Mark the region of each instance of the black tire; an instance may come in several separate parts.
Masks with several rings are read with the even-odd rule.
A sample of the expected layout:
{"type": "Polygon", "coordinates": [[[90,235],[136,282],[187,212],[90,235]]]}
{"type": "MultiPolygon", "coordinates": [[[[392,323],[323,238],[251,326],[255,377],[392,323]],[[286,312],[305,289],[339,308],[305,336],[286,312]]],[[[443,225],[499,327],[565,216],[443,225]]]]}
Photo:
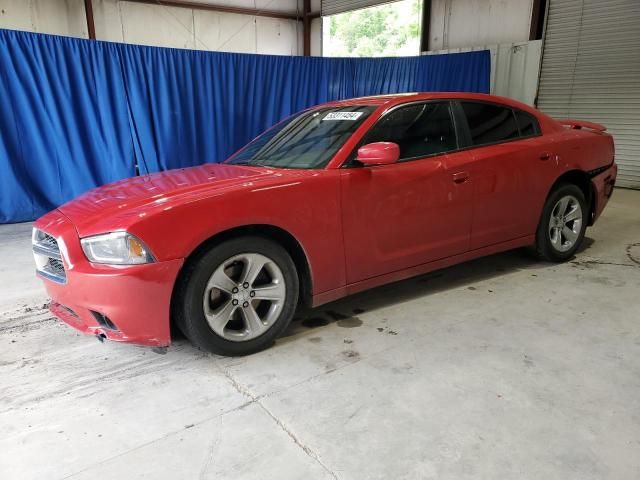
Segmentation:
{"type": "Polygon", "coordinates": [[[299,291],[299,282],[295,264],[284,248],[272,240],[256,236],[245,236],[222,242],[199,254],[188,262],[183,273],[174,298],[173,313],[176,324],[188,339],[201,350],[225,356],[240,356],[254,353],[271,346],[276,338],[282,334],[292,320],[297,307],[299,291]],[[210,327],[205,316],[203,301],[207,284],[214,272],[227,260],[241,254],[257,254],[267,257],[277,265],[284,279],[286,291],[285,298],[277,318],[264,333],[257,337],[241,341],[229,340],[218,334],[210,327]]]}
{"type": "Polygon", "coordinates": [[[546,200],[536,234],[535,252],[540,259],[552,262],[563,262],[573,257],[583,241],[588,221],[589,209],[584,194],[580,188],[574,184],[565,183],[561,183],[553,189],[546,200]],[[561,250],[555,246],[551,238],[550,228],[554,209],[560,200],[569,196],[573,197],[578,203],[582,212],[581,221],[579,228],[579,232],[571,247],[565,250],[561,250]]]}

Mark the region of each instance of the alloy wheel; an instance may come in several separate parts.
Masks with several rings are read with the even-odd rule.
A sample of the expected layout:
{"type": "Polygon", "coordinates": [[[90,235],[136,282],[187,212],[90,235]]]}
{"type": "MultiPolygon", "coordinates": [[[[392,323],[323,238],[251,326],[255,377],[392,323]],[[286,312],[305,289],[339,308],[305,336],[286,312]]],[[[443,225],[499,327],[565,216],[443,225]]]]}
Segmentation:
{"type": "Polygon", "coordinates": [[[552,210],[549,220],[548,231],[551,244],[556,251],[561,252],[566,252],[574,246],[580,235],[582,226],[583,214],[581,206],[577,198],[572,195],[566,195],[557,202],[552,210]]]}
{"type": "Polygon", "coordinates": [[[286,285],[282,271],[274,261],[263,255],[256,253],[243,253],[230,258],[218,266],[209,279],[205,288],[203,302],[204,314],[210,327],[217,335],[231,341],[241,342],[253,339],[261,335],[274,325],[282,310],[286,295],[286,285]]]}

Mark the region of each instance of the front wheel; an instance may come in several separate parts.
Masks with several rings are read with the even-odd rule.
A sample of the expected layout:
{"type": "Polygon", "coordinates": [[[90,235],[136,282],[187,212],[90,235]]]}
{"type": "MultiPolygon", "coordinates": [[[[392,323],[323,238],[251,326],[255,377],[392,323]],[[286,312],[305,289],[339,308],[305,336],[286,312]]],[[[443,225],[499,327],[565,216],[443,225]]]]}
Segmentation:
{"type": "Polygon", "coordinates": [[[178,326],[194,345],[209,352],[233,356],[250,354],[268,347],[286,328],[294,315],[298,299],[299,282],[295,266],[290,256],[280,245],[268,239],[259,237],[242,237],[218,244],[189,263],[186,267],[175,303],[175,313],[178,326]]]}
{"type": "Polygon", "coordinates": [[[536,250],[539,257],[545,260],[556,262],[565,261],[573,256],[582,243],[585,234],[587,223],[587,204],[582,190],[573,184],[561,184],[552,191],[545,204],[536,236],[536,250]]]}

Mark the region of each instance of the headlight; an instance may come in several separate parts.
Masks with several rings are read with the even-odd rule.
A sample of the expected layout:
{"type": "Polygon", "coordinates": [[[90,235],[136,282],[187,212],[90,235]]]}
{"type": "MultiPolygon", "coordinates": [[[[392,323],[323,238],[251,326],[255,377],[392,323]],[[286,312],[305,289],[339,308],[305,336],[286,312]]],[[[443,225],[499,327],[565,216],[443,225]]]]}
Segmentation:
{"type": "Polygon", "coordinates": [[[81,243],[83,250],[89,261],[94,263],[128,265],[150,263],[155,261],[151,253],[141,240],[126,232],[122,231],[88,237],[81,239],[81,243]]]}

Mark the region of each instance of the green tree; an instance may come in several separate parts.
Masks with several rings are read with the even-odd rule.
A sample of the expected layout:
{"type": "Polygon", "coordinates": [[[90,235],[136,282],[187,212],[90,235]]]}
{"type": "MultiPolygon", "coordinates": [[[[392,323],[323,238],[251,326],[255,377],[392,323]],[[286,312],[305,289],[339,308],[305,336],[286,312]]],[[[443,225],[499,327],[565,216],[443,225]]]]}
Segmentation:
{"type": "Polygon", "coordinates": [[[421,9],[422,4],[421,0],[405,0],[327,17],[329,24],[329,38],[324,41],[324,55],[329,56],[344,56],[351,57],[417,55],[419,51],[419,44],[421,9]]]}

